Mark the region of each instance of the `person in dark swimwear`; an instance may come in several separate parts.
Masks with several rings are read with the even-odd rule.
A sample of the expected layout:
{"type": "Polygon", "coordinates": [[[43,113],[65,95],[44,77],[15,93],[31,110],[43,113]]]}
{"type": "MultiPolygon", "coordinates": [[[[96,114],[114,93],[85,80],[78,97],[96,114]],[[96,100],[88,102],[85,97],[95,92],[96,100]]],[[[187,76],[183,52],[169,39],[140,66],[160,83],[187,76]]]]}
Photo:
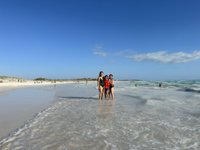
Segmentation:
{"type": "Polygon", "coordinates": [[[109,94],[110,86],[110,82],[107,74],[104,79],[104,88],[105,94],[104,92],[105,96],[105,99],[109,99],[109,94]]]}
{"type": "Polygon", "coordinates": [[[109,94],[109,98],[111,94],[112,100],[114,100],[114,82],[113,75],[111,73],[109,76],[110,87],[109,94]]]}
{"type": "Polygon", "coordinates": [[[162,83],[159,83],[159,87],[161,88],[162,87],[162,83]]]}
{"type": "Polygon", "coordinates": [[[103,71],[100,71],[99,74],[99,76],[97,80],[97,84],[99,92],[99,100],[102,100],[103,96],[104,86],[104,75],[103,71]]]}

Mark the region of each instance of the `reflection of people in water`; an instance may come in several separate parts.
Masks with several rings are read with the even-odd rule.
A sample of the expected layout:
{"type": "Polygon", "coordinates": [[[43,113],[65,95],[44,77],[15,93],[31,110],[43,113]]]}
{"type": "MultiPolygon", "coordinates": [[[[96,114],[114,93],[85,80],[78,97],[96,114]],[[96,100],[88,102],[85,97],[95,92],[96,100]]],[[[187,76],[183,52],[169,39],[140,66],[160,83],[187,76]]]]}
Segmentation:
{"type": "Polygon", "coordinates": [[[88,79],[86,79],[86,87],[88,84],[88,79]]]}
{"type": "Polygon", "coordinates": [[[99,101],[98,108],[98,112],[102,115],[104,116],[106,113],[106,117],[108,112],[109,113],[113,112],[113,108],[115,104],[115,102],[113,99],[112,101],[108,100],[109,101],[99,101]]]}
{"type": "Polygon", "coordinates": [[[103,113],[104,112],[103,107],[103,101],[99,101],[98,107],[98,111],[99,113],[103,113]]]}

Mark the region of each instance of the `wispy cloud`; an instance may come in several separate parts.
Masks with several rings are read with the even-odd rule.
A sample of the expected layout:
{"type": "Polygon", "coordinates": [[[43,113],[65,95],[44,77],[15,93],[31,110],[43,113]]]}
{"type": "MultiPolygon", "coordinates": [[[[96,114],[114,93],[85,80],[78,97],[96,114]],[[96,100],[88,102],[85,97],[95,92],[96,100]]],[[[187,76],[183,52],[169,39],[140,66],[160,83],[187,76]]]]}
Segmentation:
{"type": "Polygon", "coordinates": [[[94,49],[93,52],[94,55],[103,56],[101,57],[106,57],[107,55],[107,53],[106,52],[102,50],[102,47],[97,45],[94,49]]]}
{"type": "Polygon", "coordinates": [[[94,51],[93,54],[96,55],[102,56],[105,57],[107,56],[107,53],[103,51],[94,51]]]}
{"type": "Polygon", "coordinates": [[[158,52],[146,53],[138,54],[126,55],[125,57],[129,58],[134,61],[150,61],[164,63],[181,63],[188,62],[196,60],[200,60],[200,51],[193,51],[192,53],[178,52],[173,53],[169,53],[165,51],[156,51],[158,52]]]}
{"type": "Polygon", "coordinates": [[[117,56],[128,56],[134,53],[133,52],[133,51],[129,49],[127,49],[125,50],[119,51],[114,54],[117,56]]]}

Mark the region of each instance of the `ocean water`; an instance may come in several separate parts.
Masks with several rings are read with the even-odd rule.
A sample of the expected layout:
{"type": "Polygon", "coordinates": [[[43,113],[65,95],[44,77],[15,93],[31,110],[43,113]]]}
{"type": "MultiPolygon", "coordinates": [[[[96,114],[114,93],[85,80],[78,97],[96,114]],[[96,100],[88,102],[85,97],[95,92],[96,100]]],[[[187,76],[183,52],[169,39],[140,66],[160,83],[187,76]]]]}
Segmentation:
{"type": "Polygon", "coordinates": [[[130,149],[135,150],[148,150],[159,149],[163,150],[167,149],[194,150],[200,149],[200,81],[169,81],[163,82],[163,87],[159,89],[158,82],[152,81],[120,81],[115,83],[115,91],[116,101],[109,100],[98,101],[98,92],[96,88],[96,83],[90,83],[86,86],[85,84],[79,84],[67,85],[57,86],[55,92],[55,98],[54,102],[51,106],[37,114],[34,118],[29,120],[26,124],[5,138],[0,143],[0,149],[7,150],[22,150],[26,149],[35,150],[91,150],[126,150],[130,149]]]}

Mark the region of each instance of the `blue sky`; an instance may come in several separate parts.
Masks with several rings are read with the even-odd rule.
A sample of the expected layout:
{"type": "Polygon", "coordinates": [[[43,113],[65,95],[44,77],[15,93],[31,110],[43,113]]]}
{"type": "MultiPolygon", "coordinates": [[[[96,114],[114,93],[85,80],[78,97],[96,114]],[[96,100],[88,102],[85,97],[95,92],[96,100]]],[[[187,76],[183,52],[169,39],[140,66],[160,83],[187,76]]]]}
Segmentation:
{"type": "Polygon", "coordinates": [[[40,76],[50,78],[67,78],[90,77],[96,77],[99,71],[103,70],[106,74],[113,73],[115,78],[122,79],[144,79],[148,80],[189,79],[200,79],[200,1],[196,0],[168,0],[164,1],[160,0],[28,0],[5,0],[0,2],[0,75],[18,76],[28,78],[34,78],[40,76]]]}

